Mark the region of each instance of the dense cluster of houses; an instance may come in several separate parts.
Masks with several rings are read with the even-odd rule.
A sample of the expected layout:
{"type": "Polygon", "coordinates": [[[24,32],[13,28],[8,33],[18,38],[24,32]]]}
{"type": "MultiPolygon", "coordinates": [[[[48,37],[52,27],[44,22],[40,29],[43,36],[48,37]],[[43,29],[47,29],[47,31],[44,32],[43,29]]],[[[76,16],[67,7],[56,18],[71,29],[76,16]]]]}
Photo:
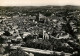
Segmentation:
{"type": "MultiPolygon", "coordinates": [[[[77,21],[73,20],[75,19],[70,20],[65,18],[67,21],[64,20],[63,17],[57,17],[54,13],[50,16],[47,16],[49,17],[42,15],[44,14],[39,13],[38,17],[37,19],[36,15],[32,16],[33,15],[23,16],[15,15],[11,17],[5,16],[0,16],[1,20],[0,18],[1,23],[0,21],[1,25],[0,23],[1,29],[0,27],[1,32],[8,31],[12,34],[15,35],[14,32],[15,31],[17,31],[19,35],[21,33],[18,32],[19,30],[23,32],[28,32],[34,35],[38,35],[41,33],[39,32],[43,32],[40,34],[44,35],[43,37],[43,39],[45,35],[48,39],[50,34],[51,36],[52,32],[55,32],[56,30],[56,33],[63,32],[62,33],[65,32],[64,27],[63,29],[63,25],[66,25],[69,21],[69,23],[71,27],[74,32],[78,32],[77,27],[75,24],[77,24],[77,21]]],[[[57,34],[56,38],[58,35],[63,35],[61,33],[60,34],[57,34]]],[[[65,34],[69,37],[69,33],[65,34]]],[[[24,15],[26,14],[21,14],[24,15]]]]}
{"type": "MultiPolygon", "coordinates": [[[[63,16],[62,14],[58,14],[58,13],[62,11],[57,11],[53,13],[49,16],[45,16],[44,14],[39,12],[40,13],[34,13],[33,11],[33,15],[30,14],[26,15],[28,14],[18,12],[18,14],[16,15],[6,16],[8,15],[0,15],[0,35],[1,37],[6,39],[5,43],[6,42],[9,43],[9,42],[13,41],[11,42],[18,41],[23,42],[23,39],[30,35],[30,36],[34,37],[34,41],[35,39],[37,40],[39,39],[43,41],[44,40],[56,39],[58,40],[65,39],[63,40],[68,39],[72,39],[76,36],[78,36],[74,39],[76,39],[80,37],[78,33],[79,33],[80,26],[77,25],[79,20],[80,20],[80,19],[77,19],[76,20],[76,16],[74,15],[75,17],[73,18],[72,19],[73,15],[74,14],[71,13],[77,13],[77,11],[79,14],[79,10],[78,12],[77,10],[75,11],[67,13],[69,14],[73,14],[71,15],[67,16],[63,16]],[[58,17],[57,14],[59,15],[58,17]]],[[[80,14],[77,15],[77,16],[77,18],[79,18],[80,16],[80,14]]],[[[12,13],[14,12],[8,12],[8,14],[12,13]]],[[[59,41],[55,41],[56,43],[59,41]]],[[[61,42],[63,42],[62,40],[61,42]]],[[[13,44],[12,42],[11,44],[13,44]]]]}

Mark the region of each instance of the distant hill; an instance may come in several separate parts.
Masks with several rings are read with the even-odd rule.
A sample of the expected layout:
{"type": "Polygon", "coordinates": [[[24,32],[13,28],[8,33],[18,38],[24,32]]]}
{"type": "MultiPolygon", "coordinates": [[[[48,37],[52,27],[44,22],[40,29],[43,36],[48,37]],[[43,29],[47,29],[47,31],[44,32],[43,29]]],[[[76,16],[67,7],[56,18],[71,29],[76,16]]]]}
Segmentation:
{"type": "Polygon", "coordinates": [[[63,8],[62,9],[66,8],[70,9],[68,8],[73,9],[80,9],[80,6],[67,5],[65,6],[55,6],[50,5],[46,6],[0,6],[0,9],[12,9],[10,10],[18,9],[34,9],[45,8],[43,9],[48,8],[54,8],[52,9],[57,8],[55,9],[59,8],[63,8]],[[14,8],[15,9],[13,9],[13,8],[14,8]]]}

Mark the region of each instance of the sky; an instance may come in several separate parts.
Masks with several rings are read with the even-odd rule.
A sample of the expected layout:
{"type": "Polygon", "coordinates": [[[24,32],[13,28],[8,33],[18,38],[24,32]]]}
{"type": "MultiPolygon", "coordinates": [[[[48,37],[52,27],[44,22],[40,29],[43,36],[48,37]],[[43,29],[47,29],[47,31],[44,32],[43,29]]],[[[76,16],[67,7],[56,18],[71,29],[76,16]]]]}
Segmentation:
{"type": "Polygon", "coordinates": [[[53,5],[57,5],[61,6],[68,5],[73,5],[80,6],[80,0],[0,0],[0,6],[40,6],[53,5]]]}

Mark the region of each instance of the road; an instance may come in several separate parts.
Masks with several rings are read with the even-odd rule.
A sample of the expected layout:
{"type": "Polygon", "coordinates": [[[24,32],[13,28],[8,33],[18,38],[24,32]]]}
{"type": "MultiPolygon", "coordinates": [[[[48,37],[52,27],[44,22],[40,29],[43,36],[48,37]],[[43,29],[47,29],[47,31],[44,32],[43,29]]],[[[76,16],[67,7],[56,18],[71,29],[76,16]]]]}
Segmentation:
{"type": "MultiPolygon", "coordinates": [[[[23,49],[22,50],[26,51],[27,52],[39,53],[44,54],[52,54],[54,51],[46,50],[37,49],[33,48],[23,47],[19,47],[23,49]]],[[[20,46],[12,46],[11,49],[16,49],[20,46]]],[[[72,54],[68,53],[65,53],[65,56],[70,56],[72,54]]],[[[60,54],[62,52],[55,51],[56,53],[60,54]]]]}

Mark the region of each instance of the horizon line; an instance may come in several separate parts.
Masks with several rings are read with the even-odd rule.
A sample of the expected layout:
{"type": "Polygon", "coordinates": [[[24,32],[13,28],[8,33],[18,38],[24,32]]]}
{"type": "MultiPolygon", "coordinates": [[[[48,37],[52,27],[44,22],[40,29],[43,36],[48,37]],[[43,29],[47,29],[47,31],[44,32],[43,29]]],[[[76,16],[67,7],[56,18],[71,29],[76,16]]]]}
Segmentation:
{"type": "Polygon", "coordinates": [[[14,5],[10,5],[12,6],[9,5],[7,6],[0,6],[1,7],[22,7],[26,6],[24,7],[31,6],[35,7],[46,6],[80,6],[80,5],[19,5],[21,6],[17,5],[16,6],[14,5]]]}

